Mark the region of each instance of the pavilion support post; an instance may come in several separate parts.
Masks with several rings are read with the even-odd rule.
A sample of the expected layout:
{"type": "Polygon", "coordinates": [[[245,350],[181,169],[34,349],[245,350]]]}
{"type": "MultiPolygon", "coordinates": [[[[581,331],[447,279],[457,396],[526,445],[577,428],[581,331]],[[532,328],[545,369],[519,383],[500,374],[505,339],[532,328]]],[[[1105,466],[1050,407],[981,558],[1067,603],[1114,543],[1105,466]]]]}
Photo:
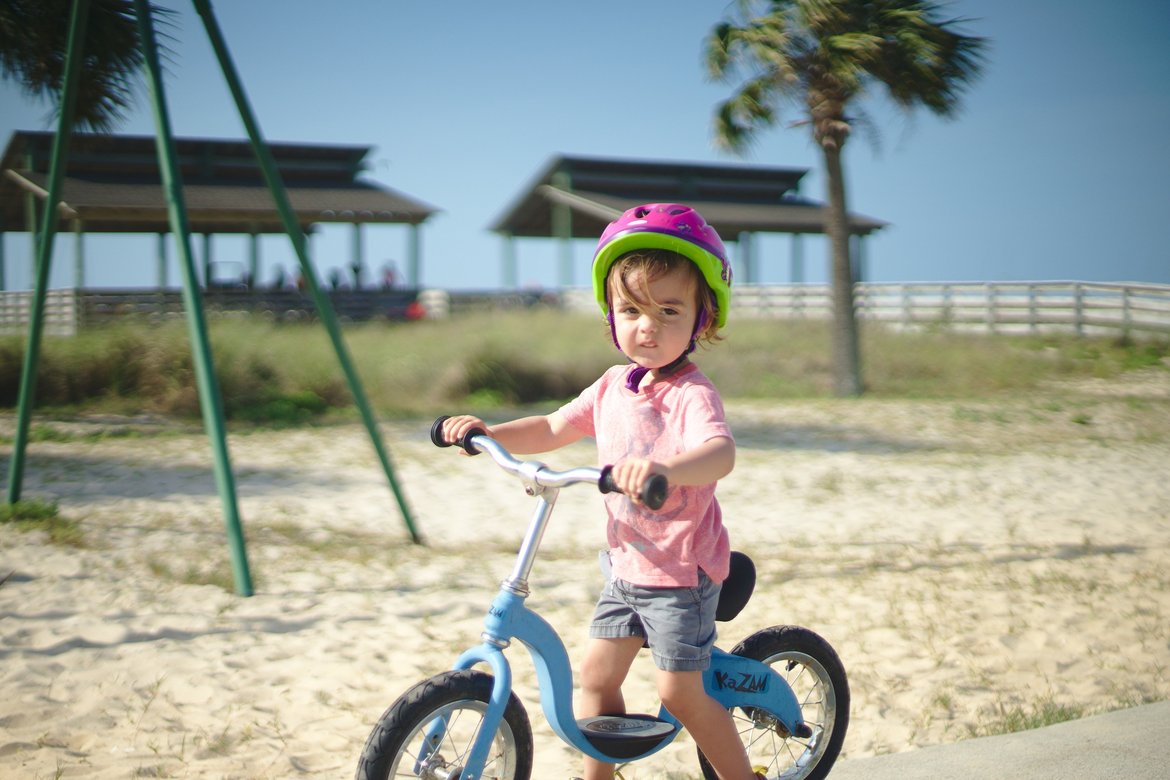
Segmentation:
{"type": "Polygon", "coordinates": [[[855,234],[852,238],[853,244],[851,251],[851,255],[854,259],[854,281],[858,283],[866,281],[866,272],[865,241],[863,236],[855,234]]]}
{"type": "Polygon", "coordinates": [[[409,288],[416,289],[421,285],[421,223],[411,223],[408,238],[408,259],[407,282],[409,288]]]}
{"type": "MultiPolygon", "coordinates": [[[[316,268],[313,266],[312,237],[311,231],[297,229],[301,242],[301,251],[305,259],[304,262],[311,267],[316,268]]],[[[307,289],[307,276],[302,274],[304,281],[300,284],[307,289]]],[[[315,278],[315,270],[314,272],[314,280],[315,278]]]]}
{"type": "Polygon", "coordinates": [[[501,279],[502,285],[505,289],[515,289],[519,288],[518,277],[518,268],[515,239],[511,232],[504,235],[502,250],[503,254],[501,279]]]}
{"type": "Polygon", "coordinates": [[[156,270],[157,286],[160,291],[165,289],[168,285],[167,249],[166,248],[166,234],[162,232],[157,234],[156,253],[156,270]]]}
{"type": "MultiPolygon", "coordinates": [[[[551,215],[553,234],[558,238],[558,249],[559,261],[558,284],[562,289],[571,287],[574,281],[572,245],[571,241],[572,231],[572,212],[570,206],[556,201],[551,207],[552,211],[551,215]]],[[[568,175],[563,172],[559,172],[553,175],[553,186],[567,192],[571,190],[571,182],[568,175]]]]}
{"type": "Polygon", "coordinates": [[[183,292],[192,347],[196,379],[204,421],[213,452],[215,478],[224,513],[236,591],[240,596],[252,596],[253,588],[246,555],[244,538],[236,501],[236,489],[228,455],[220,392],[214,369],[203,306],[190,245],[190,231],[182,191],[182,179],[166,104],[148,0],[134,0],[137,21],[156,128],[156,144],[163,187],[172,231],[176,238],[183,284],[183,292]]]}
{"type": "MultiPolygon", "coordinates": [[[[35,280],[37,275],[38,239],[39,223],[36,197],[30,192],[25,193],[25,207],[26,229],[30,239],[30,252],[29,256],[30,270],[30,280],[35,280]]],[[[33,162],[30,154],[27,159],[27,167],[32,170],[33,162]]]]}
{"type": "Polygon", "coordinates": [[[7,291],[6,264],[5,248],[6,238],[6,232],[0,229],[0,292],[7,291]]]}
{"type": "Polygon", "coordinates": [[[161,315],[165,316],[167,309],[167,300],[166,291],[168,280],[166,236],[165,232],[159,232],[156,237],[156,270],[158,310],[161,315]]]}
{"type": "Polygon", "coordinates": [[[253,229],[249,236],[249,255],[248,276],[247,285],[249,289],[256,289],[260,270],[260,246],[258,229],[253,229]]]}
{"type": "Polygon", "coordinates": [[[84,225],[83,220],[79,219],[73,220],[74,242],[74,288],[79,290],[84,289],[86,285],[85,266],[85,249],[84,244],[85,238],[84,225]]]}
{"type": "Polygon", "coordinates": [[[210,290],[212,286],[213,270],[213,257],[212,238],[211,234],[204,232],[202,236],[203,279],[203,286],[205,290],[210,290]]]}
{"type": "Polygon", "coordinates": [[[46,203],[43,210],[39,241],[34,241],[36,249],[33,298],[29,313],[29,330],[18,395],[18,412],[7,486],[7,502],[12,505],[20,500],[25,459],[35,388],[53,243],[58,217],[57,205],[61,198],[62,184],[72,130],[90,0],[76,0],[71,9],[64,77],[57,132],[53,140],[46,203]]]}
{"type": "Polygon", "coordinates": [[[804,274],[803,238],[802,234],[794,233],[791,239],[791,256],[790,279],[791,283],[796,284],[800,284],[805,281],[804,274]]]}
{"type": "Polygon", "coordinates": [[[753,284],[757,281],[755,270],[755,250],[752,233],[747,231],[738,233],[737,243],[741,260],[741,266],[744,278],[743,282],[749,284],[753,284]]]}
{"type": "MultiPolygon", "coordinates": [[[[417,531],[383,443],[373,414],[344,342],[338,322],[329,299],[321,290],[306,251],[300,228],[269,147],[263,138],[214,16],[208,0],[193,0],[195,8],[202,21],[252,144],[253,149],[286,231],[292,240],[309,291],[314,299],[318,312],[331,340],[351,391],[387,477],[412,540],[417,544],[422,541],[417,531]]],[[[417,275],[417,257],[412,257],[412,273],[417,275]]]]}

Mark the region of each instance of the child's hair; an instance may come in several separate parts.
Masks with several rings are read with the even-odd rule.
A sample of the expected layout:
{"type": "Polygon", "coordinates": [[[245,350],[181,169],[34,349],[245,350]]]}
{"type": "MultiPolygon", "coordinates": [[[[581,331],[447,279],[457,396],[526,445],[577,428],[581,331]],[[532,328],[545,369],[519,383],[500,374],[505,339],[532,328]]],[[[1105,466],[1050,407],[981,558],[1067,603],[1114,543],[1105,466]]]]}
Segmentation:
{"type": "Polygon", "coordinates": [[[702,322],[703,326],[694,335],[694,341],[712,343],[719,340],[715,297],[698,266],[688,258],[673,251],[661,249],[640,249],[630,251],[620,256],[613,264],[609,272],[606,284],[607,293],[612,312],[612,301],[616,295],[628,301],[639,299],[646,300],[652,308],[657,309],[658,305],[649,293],[649,283],[679,268],[685,269],[697,303],[696,322],[702,322]],[[635,276],[640,288],[634,296],[630,284],[635,276]]]}

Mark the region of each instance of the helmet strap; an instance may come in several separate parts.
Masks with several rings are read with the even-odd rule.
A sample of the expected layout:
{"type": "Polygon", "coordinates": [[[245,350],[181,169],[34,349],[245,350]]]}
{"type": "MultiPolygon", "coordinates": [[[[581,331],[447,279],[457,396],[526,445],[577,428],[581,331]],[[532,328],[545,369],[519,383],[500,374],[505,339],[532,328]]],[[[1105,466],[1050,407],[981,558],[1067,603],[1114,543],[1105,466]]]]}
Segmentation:
{"type": "MultiPolygon", "coordinates": [[[[695,345],[692,340],[692,346],[672,362],[655,370],[658,376],[670,376],[690,363],[689,356],[695,345]]],[[[652,370],[637,364],[629,373],[626,378],[625,385],[632,393],[638,393],[640,384],[644,376],[652,370]]]]}

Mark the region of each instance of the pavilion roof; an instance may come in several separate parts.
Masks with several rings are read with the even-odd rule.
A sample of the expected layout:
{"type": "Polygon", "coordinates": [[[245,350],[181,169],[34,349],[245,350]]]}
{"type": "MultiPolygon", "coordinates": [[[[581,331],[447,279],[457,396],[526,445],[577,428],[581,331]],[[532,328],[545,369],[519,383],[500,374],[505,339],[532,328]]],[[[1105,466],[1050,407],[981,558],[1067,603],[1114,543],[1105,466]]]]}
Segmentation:
{"type": "MultiPolygon", "coordinates": [[[[572,214],[571,226],[572,238],[596,238],[610,221],[630,207],[649,202],[681,202],[696,208],[724,239],[734,241],[741,232],[824,233],[826,206],[799,194],[799,184],[807,169],[777,167],[556,156],[542,170],[490,227],[492,231],[522,237],[555,237],[553,212],[556,204],[568,206],[572,214]]],[[[864,215],[850,214],[851,232],[865,236],[889,224],[864,215]]]]}
{"type": "MultiPolygon", "coordinates": [[[[73,134],[62,187],[61,216],[69,221],[80,219],[86,232],[169,233],[168,214],[153,136],[73,134]]],[[[307,231],[315,222],[420,224],[437,211],[435,207],[377,183],[359,178],[364,169],[369,146],[279,143],[268,144],[300,226],[307,231]]],[[[281,233],[285,231],[248,140],[176,138],[175,142],[188,220],[193,233],[281,233]]],[[[0,230],[29,230],[24,207],[29,193],[43,203],[47,195],[47,183],[54,133],[18,131],[13,134],[0,161],[0,230]]]]}

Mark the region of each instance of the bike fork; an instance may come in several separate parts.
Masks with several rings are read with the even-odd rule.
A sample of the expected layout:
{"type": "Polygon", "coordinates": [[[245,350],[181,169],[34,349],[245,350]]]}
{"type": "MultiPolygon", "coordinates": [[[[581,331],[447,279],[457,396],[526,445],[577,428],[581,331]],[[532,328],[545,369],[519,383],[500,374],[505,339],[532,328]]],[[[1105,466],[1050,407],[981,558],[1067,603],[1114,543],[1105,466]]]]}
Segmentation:
{"type": "MultiPolygon", "coordinates": [[[[480,780],[496,733],[500,726],[507,705],[512,683],[510,667],[502,652],[497,648],[486,643],[464,653],[455,664],[455,669],[469,669],[481,662],[490,664],[494,678],[494,683],[490,700],[471,750],[463,765],[459,780],[480,780]]],[[[430,758],[441,743],[446,733],[447,723],[445,718],[436,718],[425,730],[425,748],[415,765],[416,775],[422,771],[424,763],[430,758]]]]}

